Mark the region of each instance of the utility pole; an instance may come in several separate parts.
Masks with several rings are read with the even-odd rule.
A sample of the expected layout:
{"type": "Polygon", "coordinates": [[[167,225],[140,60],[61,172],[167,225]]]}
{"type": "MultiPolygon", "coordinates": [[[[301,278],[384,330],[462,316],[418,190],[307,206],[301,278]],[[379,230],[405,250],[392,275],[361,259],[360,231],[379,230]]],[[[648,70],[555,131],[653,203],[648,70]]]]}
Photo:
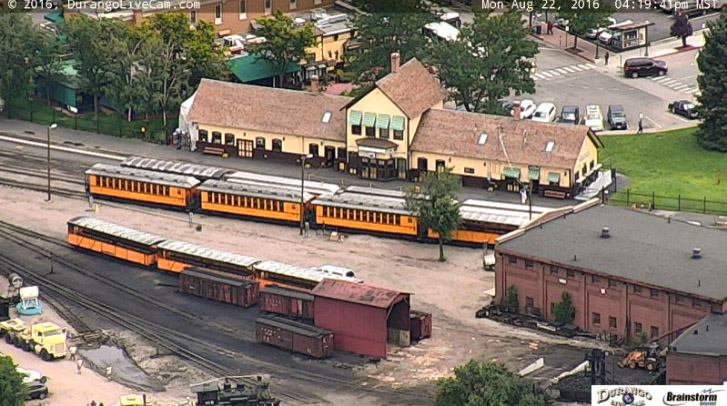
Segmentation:
{"type": "Polygon", "coordinates": [[[312,153],[301,157],[301,180],[300,203],[300,235],[302,236],[304,233],[304,175],[305,165],[306,159],[309,159],[313,157],[312,153]]]}
{"type": "Polygon", "coordinates": [[[51,202],[51,164],[50,160],[51,156],[50,139],[50,134],[51,130],[56,128],[58,124],[54,123],[47,127],[47,198],[46,202],[51,202]]]}

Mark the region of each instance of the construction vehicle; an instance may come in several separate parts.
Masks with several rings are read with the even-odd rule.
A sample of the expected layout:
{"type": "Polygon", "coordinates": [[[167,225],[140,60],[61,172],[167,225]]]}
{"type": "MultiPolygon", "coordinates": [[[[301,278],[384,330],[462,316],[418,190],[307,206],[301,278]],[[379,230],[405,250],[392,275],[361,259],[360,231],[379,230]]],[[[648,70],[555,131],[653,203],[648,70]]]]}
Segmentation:
{"type": "Polygon", "coordinates": [[[132,394],[130,395],[124,395],[119,398],[119,402],[120,406],[147,406],[146,399],[146,395],[140,395],[132,394]]]}
{"type": "Polygon", "coordinates": [[[190,386],[190,390],[197,395],[197,406],[279,406],[281,402],[272,396],[268,382],[264,381],[262,376],[249,375],[251,376],[244,376],[226,377],[195,384],[190,386]]]}
{"type": "Polygon", "coordinates": [[[11,342],[17,347],[27,351],[33,352],[38,355],[45,361],[50,361],[54,359],[66,357],[68,351],[66,344],[66,331],[54,323],[48,322],[41,322],[25,328],[21,331],[9,331],[6,340],[11,336],[11,342]]]}
{"type": "Polygon", "coordinates": [[[14,318],[6,321],[0,322],[0,336],[5,335],[5,341],[9,344],[13,344],[13,340],[15,336],[20,333],[26,329],[26,325],[22,320],[17,318],[14,318]]]}
{"type": "Polygon", "coordinates": [[[654,343],[647,349],[638,349],[630,352],[622,361],[618,363],[618,366],[622,368],[629,367],[630,369],[641,368],[645,369],[650,372],[653,372],[662,367],[663,361],[663,357],[659,352],[659,348],[658,344],[654,343]]]}

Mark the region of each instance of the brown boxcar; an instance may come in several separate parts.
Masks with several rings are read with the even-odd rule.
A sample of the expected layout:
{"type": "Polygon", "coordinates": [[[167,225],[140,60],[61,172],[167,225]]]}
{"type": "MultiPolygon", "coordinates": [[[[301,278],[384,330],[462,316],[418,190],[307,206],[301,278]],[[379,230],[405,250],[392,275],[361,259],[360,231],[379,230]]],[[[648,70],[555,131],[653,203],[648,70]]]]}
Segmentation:
{"type": "Polygon", "coordinates": [[[202,268],[195,267],[191,267],[181,271],[179,279],[179,288],[181,292],[222,302],[233,304],[244,307],[249,307],[258,303],[259,297],[259,286],[257,282],[234,275],[226,274],[202,268]]]}
{"type": "Polygon", "coordinates": [[[256,321],[256,337],[258,342],[268,344],[295,352],[308,355],[317,358],[325,358],[331,356],[333,352],[333,333],[329,331],[313,326],[283,318],[279,316],[261,316],[256,321]]]}
{"type": "Polygon", "coordinates": [[[432,314],[419,311],[411,310],[410,313],[410,323],[411,328],[410,332],[410,336],[412,340],[419,340],[431,337],[432,331],[432,314]]]}
{"type": "Polygon", "coordinates": [[[314,296],[304,291],[276,285],[269,285],[260,290],[260,310],[266,312],[298,317],[312,320],[314,317],[314,296]]]}

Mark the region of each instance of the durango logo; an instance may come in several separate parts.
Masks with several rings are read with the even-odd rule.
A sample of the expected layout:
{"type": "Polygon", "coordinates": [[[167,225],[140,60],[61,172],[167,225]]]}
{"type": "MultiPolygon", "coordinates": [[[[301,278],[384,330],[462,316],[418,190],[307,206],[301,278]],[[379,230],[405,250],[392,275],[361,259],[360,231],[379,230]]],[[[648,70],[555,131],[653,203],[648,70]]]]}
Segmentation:
{"type": "Polygon", "coordinates": [[[652,400],[652,394],[644,389],[636,387],[618,387],[620,388],[598,390],[598,404],[612,400],[608,405],[615,406],[626,406],[633,405],[633,406],[646,405],[644,400],[652,400]]]}

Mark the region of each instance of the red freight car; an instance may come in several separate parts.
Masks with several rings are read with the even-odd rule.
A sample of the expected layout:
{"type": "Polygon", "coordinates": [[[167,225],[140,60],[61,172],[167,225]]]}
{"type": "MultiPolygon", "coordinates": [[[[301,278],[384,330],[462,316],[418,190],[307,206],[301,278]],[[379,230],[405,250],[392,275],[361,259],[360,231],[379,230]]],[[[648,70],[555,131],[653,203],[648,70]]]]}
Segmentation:
{"type": "Polygon", "coordinates": [[[184,293],[215,300],[221,302],[233,304],[247,308],[258,303],[259,299],[259,282],[248,280],[240,276],[223,273],[197,267],[189,267],[181,272],[179,278],[179,290],[184,293]]]}
{"type": "Polygon", "coordinates": [[[269,285],[260,290],[260,308],[263,312],[282,314],[282,315],[299,317],[312,320],[314,317],[314,296],[304,291],[276,285],[269,285]]]}
{"type": "Polygon", "coordinates": [[[333,333],[329,331],[313,326],[283,318],[279,316],[261,316],[256,321],[256,337],[258,342],[264,343],[317,358],[325,358],[331,356],[333,352],[333,333]]]}
{"type": "Polygon", "coordinates": [[[419,340],[431,337],[432,331],[432,314],[413,310],[410,310],[410,336],[411,340],[419,340]]]}

